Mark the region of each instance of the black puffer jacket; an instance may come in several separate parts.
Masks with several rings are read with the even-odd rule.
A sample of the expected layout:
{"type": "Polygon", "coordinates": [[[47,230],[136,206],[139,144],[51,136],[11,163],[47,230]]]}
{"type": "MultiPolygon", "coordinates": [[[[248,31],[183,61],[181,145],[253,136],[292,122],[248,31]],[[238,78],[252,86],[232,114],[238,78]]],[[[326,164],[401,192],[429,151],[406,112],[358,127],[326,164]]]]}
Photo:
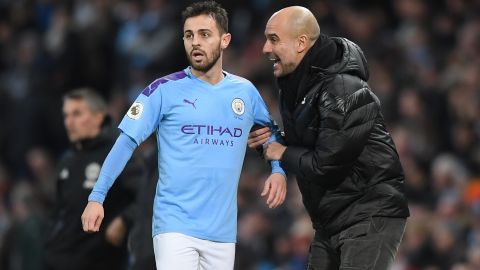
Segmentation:
{"type": "Polygon", "coordinates": [[[369,78],[364,55],[360,48],[351,41],[341,38],[332,38],[342,53],[340,59],[326,69],[310,66],[301,81],[298,92],[305,93],[302,100],[296,104],[292,114],[287,108],[284,94],[280,94],[282,116],[284,125],[287,148],[282,158],[282,165],[290,172],[296,174],[299,187],[303,196],[303,201],[311,217],[315,229],[325,231],[330,234],[336,233],[350,225],[373,216],[400,217],[409,217],[407,202],[403,192],[404,174],[393,142],[385,127],[379,101],[366,82],[369,78]]]}
{"type": "Polygon", "coordinates": [[[78,146],[71,149],[64,155],[59,164],[57,188],[57,201],[52,214],[52,223],[49,230],[45,247],[45,257],[46,269],[53,270],[61,270],[65,269],[76,270],[125,269],[127,265],[128,254],[127,253],[126,240],[121,247],[116,247],[107,242],[105,238],[106,228],[115,217],[121,216],[129,228],[135,217],[134,201],[140,185],[145,181],[145,169],[140,159],[134,157],[129,162],[110,190],[104,203],[105,215],[99,233],[89,234],[83,231],[80,218],[87,203],[88,197],[98,177],[101,165],[112,147],[118,134],[111,126],[105,126],[97,137],[90,139],[83,140],[78,146]]]}

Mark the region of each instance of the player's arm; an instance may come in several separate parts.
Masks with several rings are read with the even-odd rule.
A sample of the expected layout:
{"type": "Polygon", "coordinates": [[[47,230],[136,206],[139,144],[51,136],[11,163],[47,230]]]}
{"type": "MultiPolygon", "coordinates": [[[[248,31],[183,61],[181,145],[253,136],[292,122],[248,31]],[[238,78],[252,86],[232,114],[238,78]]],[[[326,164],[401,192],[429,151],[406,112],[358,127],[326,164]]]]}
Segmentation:
{"type": "Polygon", "coordinates": [[[84,232],[98,232],[104,216],[103,203],[108,192],[108,191],[114,183],[116,178],[120,175],[137,146],[135,142],[127,135],[122,132],[117,139],[111,150],[107,156],[103,164],[97,181],[88,199],[88,203],[81,217],[82,224],[84,232]]]}
{"type": "Polygon", "coordinates": [[[138,197],[140,187],[143,186],[146,179],[146,169],[141,159],[137,157],[133,156],[128,162],[116,182],[117,185],[120,185],[122,192],[126,198],[131,198],[129,204],[122,210],[120,214],[116,217],[108,224],[106,224],[105,237],[107,242],[114,246],[121,246],[133,225],[136,215],[139,209],[136,204],[138,197]]]}
{"type": "MultiPolygon", "coordinates": [[[[272,169],[271,174],[265,182],[263,191],[262,191],[261,195],[266,197],[266,202],[269,208],[274,208],[280,205],[284,202],[286,195],[286,173],[278,160],[271,160],[270,163],[272,169]]],[[[268,139],[263,142],[263,144],[268,144],[272,142],[283,142],[280,133],[279,128],[271,118],[266,105],[257,90],[255,91],[253,99],[253,108],[254,122],[258,125],[268,127],[271,133],[268,139]]]]}
{"type": "MultiPolygon", "coordinates": [[[[261,196],[267,196],[266,201],[269,208],[275,208],[282,204],[286,197],[287,188],[286,177],[286,173],[284,169],[283,169],[279,160],[269,160],[272,170],[270,175],[265,182],[263,192],[262,190],[261,196]]],[[[278,131],[277,135],[273,133],[268,141],[263,144],[265,146],[271,144],[279,144],[278,141],[282,141],[278,131]]],[[[274,122],[272,120],[269,128],[274,130],[278,130],[278,127],[274,126],[274,122]]]]}
{"type": "Polygon", "coordinates": [[[104,214],[103,205],[102,205],[108,191],[122,171],[131,157],[135,148],[148,138],[157,128],[163,113],[162,92],[158,79],[145,88],[137,98],[130,108],[120,124],[119,128],[122,132],[115,143],[102,166],[101,172],[94,188],[88,199],[88,203],[82,215],[82,223],[84,231],[89,232],[95,232],[99,230],[104,214]]]}

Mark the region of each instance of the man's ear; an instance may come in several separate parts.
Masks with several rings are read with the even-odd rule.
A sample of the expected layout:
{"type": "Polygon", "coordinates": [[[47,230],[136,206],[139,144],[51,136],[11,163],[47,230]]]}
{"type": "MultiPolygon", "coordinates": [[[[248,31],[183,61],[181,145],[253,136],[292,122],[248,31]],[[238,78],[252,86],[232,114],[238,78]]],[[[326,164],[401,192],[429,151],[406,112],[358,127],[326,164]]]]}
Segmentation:
{"type": "Polygon", "coordinates": [[[224,33],[226,34],[222,34],[221,39],[221,47],[222,49],[226,49],[228,46],[231,40],[231,34],[229,33],[224,33]]]}
{"type": "Polygon", "coordinates": [[[310,40],[307,36],[303,34],[298,37],[297,38],[296,44],[297,46],[297,51],[298,53],[302,53],[303,52],[309,48],[309,44],[310,40]]]}
{"type": "Polygon", "coordinates": [[[94,118],[95,124],[99,127],[101,126],[106,116],[105,113],[101,112],[94,112],[94,118]]]}

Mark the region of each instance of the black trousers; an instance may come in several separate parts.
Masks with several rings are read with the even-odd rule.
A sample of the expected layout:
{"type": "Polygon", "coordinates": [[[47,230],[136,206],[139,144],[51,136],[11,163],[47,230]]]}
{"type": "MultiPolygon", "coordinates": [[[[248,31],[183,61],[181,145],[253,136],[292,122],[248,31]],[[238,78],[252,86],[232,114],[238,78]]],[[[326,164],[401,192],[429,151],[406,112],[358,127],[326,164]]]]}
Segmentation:
{"type": "Polygon", "coordinates": [[[316,231],[314,241],[311,243],[308,270],[388,270],[392,265],[404,232],[406,222],[405,218],[373,217],[368,220],[357,223],[334,235],[329,236],[320,231],[316,231]]]}

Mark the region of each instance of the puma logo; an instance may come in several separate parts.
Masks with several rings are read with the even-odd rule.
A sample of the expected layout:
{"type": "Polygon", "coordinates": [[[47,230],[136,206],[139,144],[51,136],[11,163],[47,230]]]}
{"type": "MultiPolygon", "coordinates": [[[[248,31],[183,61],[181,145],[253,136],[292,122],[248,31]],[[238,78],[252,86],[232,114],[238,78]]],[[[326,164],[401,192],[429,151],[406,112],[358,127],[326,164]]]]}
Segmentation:
{"type": "Polygon", "coordinates": [[[196,109],[195,103],[197,100],[196,98],[195,101],[192,101],[194,102],[187,100],[189,99],[184,99],[183,102],[189,104],[190,104],[196,109]]]}

